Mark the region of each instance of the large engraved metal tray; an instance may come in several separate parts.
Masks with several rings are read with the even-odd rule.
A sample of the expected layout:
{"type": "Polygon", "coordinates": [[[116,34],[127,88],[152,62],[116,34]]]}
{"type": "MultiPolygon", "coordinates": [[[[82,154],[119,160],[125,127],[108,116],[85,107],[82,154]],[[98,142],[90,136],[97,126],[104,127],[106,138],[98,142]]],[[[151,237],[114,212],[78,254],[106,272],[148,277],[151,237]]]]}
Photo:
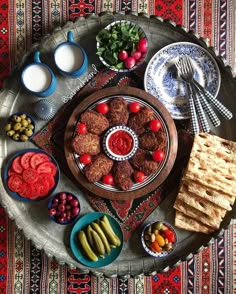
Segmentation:
{"type": "MultiPolygon", "coordinates": [[[[46,63],[56,72],[58,81],[58,89],[49,99],[53,101],[58,110],[95,72],[100,63],[95,53],[96,49],[95,37],[99,30],[114,20],[123,19],[132,20],[140,25],[146,32],[149,43],[148,62],[155,53],[163,47],[174,42],[192,42],[202,46],[210,52],[216,60],[220,69],[222,80],[219,95],[220,99],[236,114],[236,103],[232,96],[236,89],[236,82],[229,67],[215,52],[213,48],[209,48],[205,40],[181,27],[156,17],[141,15],[106,14],[101,16],[92,15],[86,18],[79,18],[75,23],[69,22],[63,27],[55,30],[52,34],[47,36],[39,43],[34,45],[5,82],[4,87],[0,94],[0,114],[1,118],[0,153],[1,167],[3,168],[7,158],[16,151],[26,148],[35,147],[32,143],[15,143],[7,138],[3,132],[3,123],[5,118],[17,111],[32,111],[32,103],[36,102],[39,98],[28,93],[20,85],[20,72],[26,63],[32,62],[32,54],[36,49],[40,50],[42,61],[46,63]],[[79,41],[86,51],[89,57],[89,69],[85,75],[79,79],[73,79],[61,76],[56,70],[53,63],[53,49],[60,43],[66,40],[68,30],[73,30],[76,41],[79,41]]],[[[212,236],[188,232],[183,230],[177,230],[178,242],[174,252],[167,257],[160,259],[155,259],[146,255],[142,248],[140,238],[142,226],[137,229],[125,245],[119,258],[114,262],[106,267],[94,270],[83,266],[74,259],[69,246],[69,237],[72,227],[56,225],[47,219],[47,201],[36,203],[24,203],[13,199],[6,192],[1,181],[0,186],[1,203],[5,208],[10,218],[15,220],[16,224],[22,229],[26,237],[31,240],[36,247],[45,251],[48,256],[54,256],[60,263],[79,268],[82,271],[87,272],[91,271],[95,274],[110,276],[135,276],[141,274],[153,274],[157,272],[167,271],[171,267],[178,265],[181,261],[189,259],[197,252],[209,244],[228,227],[229,223],[236,213],[236,203],[231,211],[225,216],[220,229],[212,236]]],[[[159,219],[174,224],[174,213],[173,204],[176,192],[166,198],[145,221],[144,224],[159,219]]],[[[82,215],[94,211],[84,197],[82,192],[62,173],[57,191],[68,190],[80,196],[82,215]]],[[[213,131],[222,137],[236,141],[236,115],[231,121],[222,120],[221,127],[213,131]]],[[[41,129],[47,122],[37,121],[37,130],[41,129]]]]}

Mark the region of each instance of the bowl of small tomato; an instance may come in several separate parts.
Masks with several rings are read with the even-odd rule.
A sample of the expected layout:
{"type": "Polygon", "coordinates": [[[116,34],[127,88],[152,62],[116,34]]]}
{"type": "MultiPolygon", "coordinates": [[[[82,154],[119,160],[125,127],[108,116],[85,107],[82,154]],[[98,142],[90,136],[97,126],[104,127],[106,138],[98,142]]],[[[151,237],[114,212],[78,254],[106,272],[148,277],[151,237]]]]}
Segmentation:
{"type": "Polygon", "coordinates": [[[96,53],[99,57],[100,61],[107,67],[114,71],[119,72],[127,72],[131,71],[135,69],[143,63],[147,54],[148,48],[148,42],[147,37],[143,29],[137,24],[133,22],[125,20],[119,20],[111,23],[99,32],[96,37],[97,45],[97,49],[96,53]]]}
{"type": "Polygon", "coordinates": [[[6,165],[3,170],[3,180],[6,190],[10,196],[17,200],[25,202],[43,200],[50,196],[54,191],[58,184],[60,176],[60,172],[58,164],[54,157],[48,153],[43,150],[34,148],[31,148],[23,150],[17,152],[8,159],[6,165]]]}
{"type": "Polygon", "coordinates": [[[160,257],[164,257],[172,253],[174,249],[177,242],[177,236],[175,230],[172,225],[166,222],[162,221],[156,221],[146,225],[142,231],[141,238],[141,242],[143,247],[146,252],[147,253],[152,256],[157,258],[160,257]]]}
{"type": "Polygon", "coordinates": [[[52,197],[50,199],[48,203],[48,213],[49,219],[57,223],[57,224],[66,225],[71,224],[78,220],[78,219],[80,215],[80,203],[78,197],[77,197],[73,194],[69,192],[64,191],[56,194],[52,197]]]}

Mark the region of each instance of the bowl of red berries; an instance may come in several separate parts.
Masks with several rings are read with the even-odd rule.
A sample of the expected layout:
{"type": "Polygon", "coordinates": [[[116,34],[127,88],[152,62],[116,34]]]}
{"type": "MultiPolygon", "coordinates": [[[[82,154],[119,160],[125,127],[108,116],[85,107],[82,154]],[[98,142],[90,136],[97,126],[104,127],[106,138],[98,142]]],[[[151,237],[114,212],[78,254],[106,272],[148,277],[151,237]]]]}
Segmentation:
{"type": "Polygon", "coordinates": [[[66,225],[74,223],[79,218],[80,210],[80,204],[79,200],[74,194],[67,192],[59,192],[50,199],[48,205],[48,215],[50,219],[59,224],[66,225]]]}
{"type": "Polygon", "coordinates": [[[175,246],[177,242],[177,236],[175,231],[173,227],[169,223],[161,221],[156,221],[146,225],[143,230],[141,236],[141,242],[144,249],[148,254],[154,257],[164,257],[168,255],[172,252],[173,252],[175,246]]]}
{"type": "Polygon", "coordinates": [[[111,23],[99,32],[96,37],[97,45],[97,54],[104,65],[114,71],[121,72],[127,72],[135,69],[143,63],[147,54],[148,48],[148,43],[146,35],[142,28],[138,25],[136,23],[125,20],[120,20],[111,23]]]}

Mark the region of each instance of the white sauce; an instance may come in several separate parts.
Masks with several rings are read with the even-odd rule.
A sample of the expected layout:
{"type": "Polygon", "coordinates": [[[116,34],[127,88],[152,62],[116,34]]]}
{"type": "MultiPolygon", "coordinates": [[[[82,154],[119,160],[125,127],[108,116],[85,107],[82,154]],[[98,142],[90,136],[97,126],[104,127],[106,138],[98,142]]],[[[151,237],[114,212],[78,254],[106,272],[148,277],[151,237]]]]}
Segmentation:
{"type": "Polygon", "coordinates": [[[25,70],[22,77],[25,85],[30,91],[36,92],[40,92],[45,90],[50,86],[51,80],[51,75],[49,71],[45,66],[39,65],[31,65],[25,70]]]}
{"type": "Polygon", "coordinates": [[[80,48],[74,45],[66,44],[68,45],[63,45],[59,47],[56,51],[55,56],[55,61],[57,65],[62,71],[67,72],[72,72],[78,69],[82,66],[83,62],[83,54],[80,48]]]}

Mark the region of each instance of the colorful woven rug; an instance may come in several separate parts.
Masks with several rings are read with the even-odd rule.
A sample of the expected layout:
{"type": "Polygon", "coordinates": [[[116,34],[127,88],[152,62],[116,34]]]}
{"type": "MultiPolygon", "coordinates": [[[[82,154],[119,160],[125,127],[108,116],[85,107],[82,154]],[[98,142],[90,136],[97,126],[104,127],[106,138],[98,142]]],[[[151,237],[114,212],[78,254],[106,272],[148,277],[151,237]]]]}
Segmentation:
{"type": "MultiPolygon", "coordinates": [[[[98,277],[91,275],[81,275],[76,271],[72,271],[47,257],[43,252],[36,249],[32,246],[31,242],[25,239],[22,233],[6,215],[4,210],[0,207],[0,293],[14,294],[33,293],[94,293],[98,294],[117,293],[134,293],[138,294],[147,293],[165,294],[186,293],[206,294],[225,293],[229,294],[236,293],[236,284],[235,279],[236,271],[235,250],[236,238],[236,225],[233,221],[229,229],[212,244],[188,261],[183,263],[175,269],[162,274],[160,273],[152,277],[144,276],[126,279],[108,279],[104,277],[98,277]]],[[[79,16],[106,11],[122,11],[126,13],[130,11],[155,15],[167,18],[192,30],[201,36],[208,38],[209,43],[226,59],[236,74],[235,61],[235,8],[233,0],[149,0],[32,0],[0,0],[0,88],[5,78],[29,48],[44,35],[51,32],[55,26],[61,25],[79,16]]]]}
{"type": "MultiPolygon", "coordinates": [[[[90,94],[95,92],[100,89],[107,87],[115,86],[115,85],[120,87],[125,86],[142,87],[143,83],[141,79],[145,70],[145,66],[143,66],[141,70],[132,72],[128,75],[119,75],[108,69],[100,70],[98,74],[90,80],[88,84],[81,90],[59,110],[52,120],[37,133],[34,136],[32,141],[41,148],[52,154],[56,159],[62,171],[74,181],[78,186],[78,183],[71,173],[66,162],[64,151],[64,143],[62,139],[65,132],[67,122],[72,112],[78,104],[90,94]]],[[[85,195],[94,209],[100,212],[104,212],[109,214],[116,218],[120,225],[123,231],[125,241],[127,241],[133,232],[148,216],[168,194],[167,187],[171,186],[172,192],[175,188],[177,189],[184,164],[184,158],[186,163],[190,152],[192,139],[183,131],[179,131],[179,145],[177,158],[174,171],[170,175],[162,186],[151,193],[135,200],[119,201],[112,201],[87,193],[85,195]]]]}

